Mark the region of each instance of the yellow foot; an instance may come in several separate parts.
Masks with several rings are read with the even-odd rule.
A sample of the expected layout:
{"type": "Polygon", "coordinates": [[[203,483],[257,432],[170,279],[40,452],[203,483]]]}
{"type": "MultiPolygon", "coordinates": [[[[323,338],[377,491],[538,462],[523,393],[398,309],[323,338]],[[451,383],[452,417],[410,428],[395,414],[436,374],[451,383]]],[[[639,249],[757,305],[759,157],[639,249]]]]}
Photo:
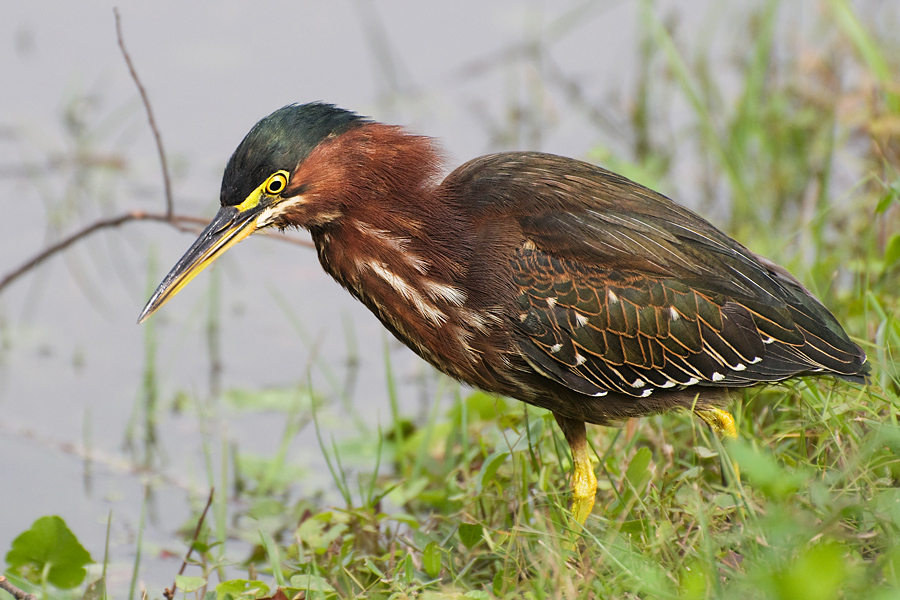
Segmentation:
{"type": "MultiPolygon", "coordinates": [[[[716,408],[710,408],[708,409],[699,409],[694,411],[696,415],[706,422],[717,435],[734,439],[738,438],[735,423],[731,414],[723,410],[716,408]]],[[[740,476],[739,468],[736,462],[732,462],[731,465],[735,475],[739,480],[740,476]]],[[[723,485],[726,485],[725,468],[724,463],[721,463],[722,471],[723,485]]]]}
{"type": "Polygon", "coordinates": [[[574,469],[572,486],[573,490],[573,496],[571,509],[573,518],[579,525],[583,525],[591,512],[596,499],[597,481],[591,464],[586,435],[584,422],[568,419],[558,415],[554,415],[564,434],[572,452],[574,469]]]}
{"type": "Polygon", "coordinates": [[[694,411],[696,415],[706,422],[716,434],[735,439],[737,438],[737,433],[735,423],[731,414],[723,410],[716,408],[709,408],[707,409],[698,409],[694,411]]]}
{"type": "Polygon", "coordinates": [[[572,445],[573,460],[574,464],[572,512],[574,518],[580,525],[584,524],[594,505],[597,491],[597,480],[591,464],[586,442],[582,445],[583,451],[572,445]]]}

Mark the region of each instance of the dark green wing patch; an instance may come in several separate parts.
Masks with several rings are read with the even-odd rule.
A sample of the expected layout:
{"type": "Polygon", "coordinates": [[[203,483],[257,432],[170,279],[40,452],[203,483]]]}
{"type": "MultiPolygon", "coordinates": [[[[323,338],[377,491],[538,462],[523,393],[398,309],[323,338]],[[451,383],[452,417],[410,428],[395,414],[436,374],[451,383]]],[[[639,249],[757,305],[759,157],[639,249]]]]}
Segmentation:
{"type": "Polygon", "coordinates": [[[515,334],[521,353],[535,370],[576,390],[599,394],[610,389],[641,397],[659,388],[693,385],[740,386],[818,371],[861,382],[868,371],[865,354],[846,334],[832,314],[783,268],[754,254],[698,216],[664,196],[594,165],[549,154],[523,152],[494,154],[470,161],[449,175],[441,186],[466,199],[466,207],[480,221],[514,219],[526,244],[509,259],[518,293],[520,316],[515,334]]]}
{"type": "Polygon", "coordinates": [[[516,336],[524,357],[536,371],[581,393],[599,396],[611,391],[637,397],[649,396],[655,389],[678,388],[697,384],[712,386],[747,386],[757,382],[779,380],[796,374],[823,370],[840,351],[812,334],[803,325],[814,326],[812,317],[786,305],[763,305],[750,301],[745,303],[679,280],[637,273],[615,272],[551,256],[529,245],[517,252],[512,263],[520,310],[516,336]]]}

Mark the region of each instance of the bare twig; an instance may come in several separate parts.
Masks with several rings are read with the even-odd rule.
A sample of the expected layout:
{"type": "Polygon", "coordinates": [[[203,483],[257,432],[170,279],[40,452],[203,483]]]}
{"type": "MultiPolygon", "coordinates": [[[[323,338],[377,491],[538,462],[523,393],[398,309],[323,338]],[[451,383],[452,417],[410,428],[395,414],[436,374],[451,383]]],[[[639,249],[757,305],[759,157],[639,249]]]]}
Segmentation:
{"type": "Polygon", "coordinates": [[[9,582],[5,576],[0,575],[0,588],[12,595],[17,600],[37,600],[37,597],[33,594],[28,593],[20,589],[9,582]]]}
{"type": "Polygon", "coordinates": [[[169,223],[179,229],[187,231],[192,229],[185,225],[189,223],[203,225],[208,220],[197,217],[148,213],[141,211],[132,211],[110,218],[99,220],[68,236],[46,248],[16,269],[0,279],[0,293],[11,283],[55,254],[65,249],[72,244],[100,230],[116,227],[128,222],[142,220],[157,221],[169,223]]]}
{"type": "MultiPolygon", "coordinates": [[[[96,221],[46,248],[17,268],[0,279],[0,294],[10,284],[37,266],[74,243],[102,229],[114,228],[132,221],[153,221],[167,223],[181,231],[196,232],[202,227],[192,227],[188,225],[197,225],[202,226],[208,224],[208,219],[197,217],[171,214],[149,213],[141,211],[132,211],[117,216],[96,221]]],[[[279,240],[305,247],[313,247],[312,243],[280,234],[268,234],[279,240]]]]}
{"type": "MultiPolygon", "coordinates": [[[[194,548],[194,546],[197,541],[207,514],[210,508],[214,495],[214,487],[210,489],[208,500],[197,524],[191,543],[182,564],[177,576],[182,576],[184,572],[194,548]]],[[[177,583],[173,583],[172,588],[166,588],[163,595],[169,600],[173,600],[174,598],[177,583]]]]}
{"type": "Polygon", "coordinates": [[[137,87],[146,111],[150,127],[154,136],[160,160],[164,184],[166,203],[166,215],[170,217],[174,214],[174,206],[166,155],[163,148],[160,132],[157,127],[149,99],[130,58],[125,46],[122,34],[120,16],[117,8],[114,8],[118,44],[133,80],[137,87]]]}

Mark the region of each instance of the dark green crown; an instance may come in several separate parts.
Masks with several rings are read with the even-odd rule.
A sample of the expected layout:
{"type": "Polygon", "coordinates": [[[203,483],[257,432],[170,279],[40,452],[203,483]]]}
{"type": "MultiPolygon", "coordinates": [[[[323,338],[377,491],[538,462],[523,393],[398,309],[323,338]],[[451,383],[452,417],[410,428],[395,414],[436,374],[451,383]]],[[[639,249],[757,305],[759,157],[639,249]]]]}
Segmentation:
{"type": "Polygon", "coordinates": [[[283,107],[256,123],[237,148],[229,160],[224,173],[220,197],[222,206],[239,204],[272,173],[281,169],[291,172],[327,137],[341,134],[351,128],[369,122],[365,118],[332,105],[321,103],[310,103],[300,105],[294,104],[283,107]]]}

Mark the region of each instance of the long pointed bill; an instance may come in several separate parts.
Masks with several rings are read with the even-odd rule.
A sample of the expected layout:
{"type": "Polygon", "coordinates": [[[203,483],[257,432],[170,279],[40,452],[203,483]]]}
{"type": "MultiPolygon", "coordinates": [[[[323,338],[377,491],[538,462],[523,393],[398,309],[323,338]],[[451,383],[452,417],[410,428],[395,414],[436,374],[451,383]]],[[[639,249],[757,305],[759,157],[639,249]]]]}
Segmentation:
{"type": "Polygon", "coordinates": [[[138,323],[142,323],[153,314],[175,295],[200,272],[214,261],[233,245],[247,237],[257,229],[257,218],[265,208],[258,203],[251,207],[241,211],[237,206],[223,206],[212,221],[164,279],[151,297],[140,315],[138,323]]]}

